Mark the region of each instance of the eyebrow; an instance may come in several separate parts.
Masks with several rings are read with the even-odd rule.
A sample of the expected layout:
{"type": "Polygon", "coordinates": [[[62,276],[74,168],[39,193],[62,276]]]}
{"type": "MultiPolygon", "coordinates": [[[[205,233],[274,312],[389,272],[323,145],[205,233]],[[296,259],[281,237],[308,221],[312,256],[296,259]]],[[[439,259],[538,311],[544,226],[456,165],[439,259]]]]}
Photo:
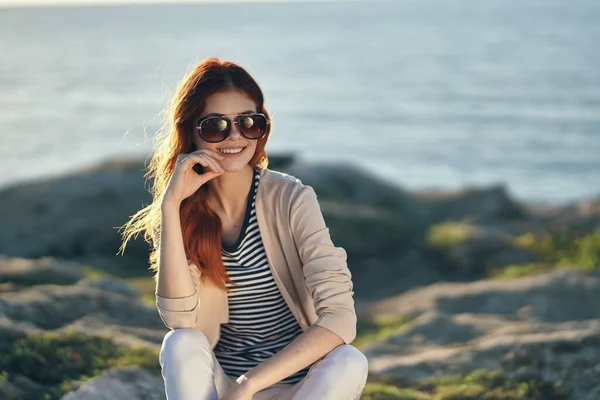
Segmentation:
{"type": "MultiPolygon", "coordinates": [[[[204,118],[214,116],[226,116],[226,114],[216,113],[210,113],[199,118],[204,118]]],[[[254,110],[249,110],[242,112],[235,115],[252,114],[257,112],[254,110]]]]}

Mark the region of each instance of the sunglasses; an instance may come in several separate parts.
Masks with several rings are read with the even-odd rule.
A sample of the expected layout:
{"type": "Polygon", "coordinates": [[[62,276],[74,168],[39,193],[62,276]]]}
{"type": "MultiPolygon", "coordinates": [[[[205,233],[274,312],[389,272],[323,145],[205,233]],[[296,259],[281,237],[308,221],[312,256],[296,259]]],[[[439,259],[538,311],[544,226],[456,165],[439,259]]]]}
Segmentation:
{"type": "Polygon", "coordinates": [[[259,140],[265,133],[270,122],[263,113],[251,113],[249,114],[242,114],[238,115],[232,119],[224,116],[210,116],[202,118],[198,121],[197,128],[200,136],[205,142],[215,143],[223,141],[231,134],[231,128],[233,123],[237,124],[238,131],[246,138],[252,140],[259,140]]]}

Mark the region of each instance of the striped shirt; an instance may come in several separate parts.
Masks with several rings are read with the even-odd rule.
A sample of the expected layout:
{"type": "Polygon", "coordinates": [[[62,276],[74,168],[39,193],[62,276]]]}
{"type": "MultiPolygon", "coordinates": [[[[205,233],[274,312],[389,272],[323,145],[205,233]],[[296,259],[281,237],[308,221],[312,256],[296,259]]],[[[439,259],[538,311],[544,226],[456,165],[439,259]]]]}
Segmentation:
{"type": "MultiPolygon", "coordinates": [[[[255,171],[243,224],[238,240],[232,245],[222,244],[222,259],[228,275],[235,285],[227,284],[228,290],[229,322],[221,325],[221,337],[213,350],[225,373],[235,379],[255,366],[278,352],[303,332],[298,322],[291,312],[274,280],[268,263],[258,227],[255,210],[255,197],[261,174],[255,171]]],[[[295,383],[301,380],[309,370],[309,366],[283,379],[281,383],[295,383]]]]}

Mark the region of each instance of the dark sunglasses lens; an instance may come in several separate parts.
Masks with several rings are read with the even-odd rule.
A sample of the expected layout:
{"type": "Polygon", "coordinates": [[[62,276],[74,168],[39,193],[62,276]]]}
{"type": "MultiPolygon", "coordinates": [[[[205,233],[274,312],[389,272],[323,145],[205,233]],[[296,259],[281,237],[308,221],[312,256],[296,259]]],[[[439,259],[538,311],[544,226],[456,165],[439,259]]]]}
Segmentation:
{"type": "Polygon", "coordinates": [[[210,142],[218,142],[224,140],[228,135],[230,131],[230,124],[228,120],[224,118],[208,118],[200,123],[200,134],[203,140],[210,142]]]}
{"type": "Polygon", "coordinates": [[[238,120],[238,125],[241,132],[246,138],[251,139],[258,139],[265,133],[267,125],[267,120],[265,116],[260,114],[253,114],[251,115],[240,116],[238,120]]]}

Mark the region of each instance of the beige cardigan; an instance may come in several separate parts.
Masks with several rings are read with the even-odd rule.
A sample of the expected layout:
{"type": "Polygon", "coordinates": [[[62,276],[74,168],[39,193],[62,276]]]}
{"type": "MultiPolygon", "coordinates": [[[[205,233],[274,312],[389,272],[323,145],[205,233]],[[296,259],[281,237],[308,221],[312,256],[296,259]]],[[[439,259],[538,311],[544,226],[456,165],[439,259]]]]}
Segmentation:
{"type": "MultiPolygon", "coordinates": [[[[284,298],[304,331],[312,324],[321,326],[335,333],[346,343],[352,342],[356,335],[357,320],[354,306],[352,277],[346,263],[347,255],[343,248],[335,247],[331,240],[314,189],[292,176],[269,169],[262,169],[255,202],[257,220],[268,261],[275,280],[284,298]]],[[[189,268],[196,287],[196,294],[181,298],[167,298],[156,295],[156,303],[159,314],[166,326],[171,329],[194,328],[203,333],[214,348],[220,337],[220,324],[228,322],[228,304],[227,293],[217,287],[208,279],[200,280],[201,271],[191,262],[189,268]]]]}

